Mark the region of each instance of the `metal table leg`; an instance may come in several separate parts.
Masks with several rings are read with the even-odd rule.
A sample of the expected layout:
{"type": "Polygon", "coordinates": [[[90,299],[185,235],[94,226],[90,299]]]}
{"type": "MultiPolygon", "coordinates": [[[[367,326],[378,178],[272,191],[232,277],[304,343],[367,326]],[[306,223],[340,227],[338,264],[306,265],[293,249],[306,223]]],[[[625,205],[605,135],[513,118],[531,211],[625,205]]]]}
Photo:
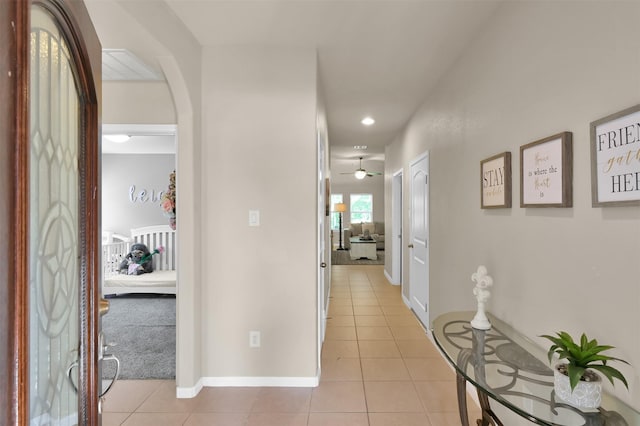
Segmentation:
{"type": "Polygon", "coordinates": [[[469,426],[468,413],[467,409],[466,394],[466,381],[463,375],[456,370],[456,377],[457,395],[459,411],[460,418],[461,422],[461,426],[469,426]]]}
{"type": "Polygon", "coordinates": [[[483,392],[478,389],[477,392],[482,412],[482,418],[477,420],[477,426],[504,426],[490,407],[489,403],[489,399],[487,395],[483,392]]]}

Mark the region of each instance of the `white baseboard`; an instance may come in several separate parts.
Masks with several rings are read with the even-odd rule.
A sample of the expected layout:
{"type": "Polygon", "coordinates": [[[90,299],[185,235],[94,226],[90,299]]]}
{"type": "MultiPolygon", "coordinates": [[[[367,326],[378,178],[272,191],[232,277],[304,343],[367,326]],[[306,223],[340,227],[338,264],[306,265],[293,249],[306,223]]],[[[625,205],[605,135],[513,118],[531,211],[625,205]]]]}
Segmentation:
{"type": "Polygon", "coordinates": [[[203,377],[192,387],[178,387],[176,394],[177,398],[194,398],[205,387],[317,387],[319,384],[319,376],[314,377],[203,377]]]}
{"type": "Polygon", "coordinates": [[[177,387],[176,394],[176,398],[193,398],[198,395],[198,393],[202,390],[203,386],[203,382],[202,377],[196,384],[195,386],[187,388],[185,387],[177,387]]]}
{"type": "Polygon", "coordinates": [[[204,386],[209,387],[317,387],[319,383],[319,376],[314,377],[208,377],[202,378],[204,386]]]}
{"type": "Polygon", "coordinates": [[[411,305],[409,299],[407,299],[404,295],[403,293],[402,295],[402,299],[406,306],[410,309],[411,309],[411,305]]]}
{"type": "Polygon", "coordinates": [[[391,285],[401,285],[401,283],[399,282],[395,282],[389,274],[385,268],[384,270],[384,274],[388,281],[391,285]]]}

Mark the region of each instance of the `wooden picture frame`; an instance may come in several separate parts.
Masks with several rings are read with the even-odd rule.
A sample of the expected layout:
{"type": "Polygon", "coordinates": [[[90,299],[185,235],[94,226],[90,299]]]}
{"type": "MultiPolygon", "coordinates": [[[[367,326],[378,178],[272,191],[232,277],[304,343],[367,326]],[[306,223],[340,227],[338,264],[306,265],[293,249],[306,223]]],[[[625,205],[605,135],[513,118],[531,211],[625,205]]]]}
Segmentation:
{"type": "Polygon", "coordinates": [[[572,132],[564,132],[524,145],[520,147],[520,206],[524,208],[533,207],[572,207],[572,164],[573,160],[572,147],[572,132]]]}
{"type": "Polygon", "coordinates": [[[640,105],[636,105],[590,123],[592,202],[592,207],[615,206],[635,206],[640,205],[640,105]]]}
{"type": "Polygon", "coordinates": [[[481,209],[511,208],[512,204],[512,177],[511,156],[511,152],[503,152],[481,161],[480,166],[481,207],[481,209]]]}

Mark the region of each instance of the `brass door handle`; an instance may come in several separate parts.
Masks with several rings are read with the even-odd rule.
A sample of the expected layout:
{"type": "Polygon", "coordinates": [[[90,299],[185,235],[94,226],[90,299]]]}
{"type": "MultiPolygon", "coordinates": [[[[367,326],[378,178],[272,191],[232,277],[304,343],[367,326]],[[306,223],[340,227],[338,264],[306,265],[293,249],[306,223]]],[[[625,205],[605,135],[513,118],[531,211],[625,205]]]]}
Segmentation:
{"type": "Polygon", "coordinates": [[[412,248],[415,246],[413,244],[409,244],[408,247],[408,248],[412,248]]]}
{"type": "Polygon", "coordinates": [[[110,307],[110,301],[106,299],[102,298],[100,298],[99,303],[99,315],[102,316],[106,315],[109,311],[110,307]]]}

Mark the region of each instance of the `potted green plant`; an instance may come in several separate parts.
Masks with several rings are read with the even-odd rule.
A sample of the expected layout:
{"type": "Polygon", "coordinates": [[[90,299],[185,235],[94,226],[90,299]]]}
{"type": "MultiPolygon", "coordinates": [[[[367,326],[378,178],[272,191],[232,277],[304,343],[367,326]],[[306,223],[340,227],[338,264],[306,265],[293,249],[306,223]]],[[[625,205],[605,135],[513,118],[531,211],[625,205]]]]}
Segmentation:
{"type": "Polygon", "coordinates": [[[601,400],[602,380],[596,371],[603,375],[614,385],[614,378],[619,380],[628,388],[627,381],[621,372],[607,364],[610,361],[617,361],[629,364],[623,360],[602,353],[615,347],[607,345],[599,345],[596,339],[589,340],[583,332],[579,342],[575,342],[567,332],[561,331],[554,336],[546,335],[539,336],[550,340],[552,344],[548,351],[548,358],[551,363],[554,354],[558,354],[559,360],[566,359],[567,363],[557,364],[554,370],[554,388],[556,396],[573,406],[583,409],[594,409],[599,407],[601,400]]]}

